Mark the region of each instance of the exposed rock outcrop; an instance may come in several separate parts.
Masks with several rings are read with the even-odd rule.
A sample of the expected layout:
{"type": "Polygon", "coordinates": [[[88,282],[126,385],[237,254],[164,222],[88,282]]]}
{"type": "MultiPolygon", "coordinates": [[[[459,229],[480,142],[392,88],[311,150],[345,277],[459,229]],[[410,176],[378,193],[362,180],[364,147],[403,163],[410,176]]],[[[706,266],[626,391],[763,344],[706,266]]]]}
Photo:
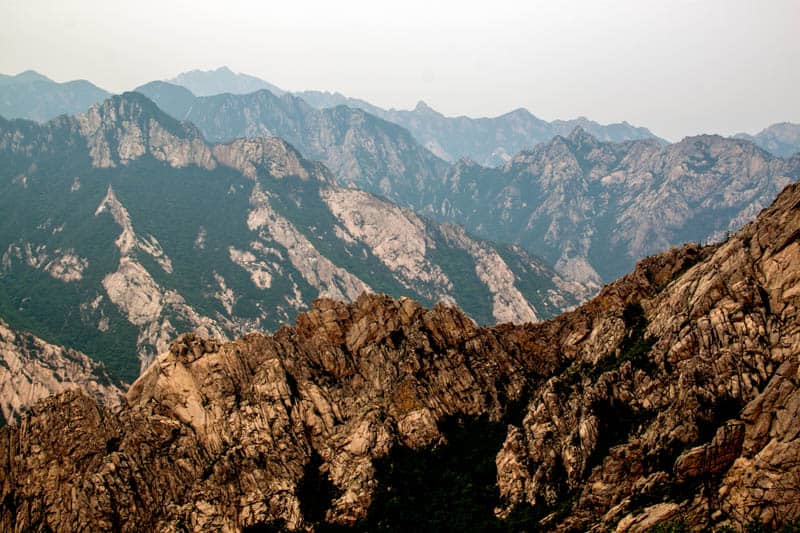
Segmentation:
{"type": "Polygon", "coordinates": [[[37,401],[52,395],[73,389],[78,389],[95,398],[110,411],[116,411],[123,402],[123,393],[122,385],[113,381],[107,374],[102,365],[79,352],[50,344],[30,334],[13,330],[0,318],[0,423],[12,422],[37,401]]]}
{"type": "Polygon", "coordinates": [[[800,186],[790,186],[759,218],[722,244],[704,247],[689,245],[649,258],[582,307],[544,323],[480,328],[454,308],[439,305],[428,311],[411,300],[363,295],[350,305],[321,299],[291,327],[280,328],[272,337],[254,333],[229,344],[187,335],[172,344],[127,392],[127,407],[114,416],[86,396],[74,392],[45,400],[14,426],[0,430],[1,526],[5,529],[87,529],[228,530],[279,524],[291,530],[314,528],[322,521],[362,528],[387,482],[382,465],[400,449],[423,450],[445,446],[451,436],[446,419],[482,417],[500,424],[506,438],[491,453],[497,466],[497,515],[527,529],[645,531],[654,524],[681,519],[694,528],[743,523],[753,516],[772,525],[800,517],[797,497],[800,328],[800,186]],[[329,480],[330,488],[308,494],[309,478],[329,480]]]}

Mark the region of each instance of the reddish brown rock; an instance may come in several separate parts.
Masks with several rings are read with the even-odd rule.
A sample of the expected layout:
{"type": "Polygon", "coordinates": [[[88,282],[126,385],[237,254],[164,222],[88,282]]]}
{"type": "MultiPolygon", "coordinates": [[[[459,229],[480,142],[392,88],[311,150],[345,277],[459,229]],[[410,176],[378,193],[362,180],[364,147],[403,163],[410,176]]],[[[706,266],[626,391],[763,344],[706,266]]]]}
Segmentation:
{"type": "Polygon", "coordinates": [[[299,487],[310,465],[330,480],[339,492],[325,513],[326,521],[352,525],[367,514],[376,491],[376,460],[397,446],[419,449],[448,441],[441,421],[450,416],[485,416],[497,422],[522,401],[524,417],[511,423],[496,456],[500,518],[530,506],[539,526],[552,530],[645,531],[658,523],[681,519],[692,527],[739,526],[754,516],[774,525],[799,517],[800,395],[798,384],[800,277],[800,186],[791,186],[755,221],[724,243],[713,247],[685,246],[648,259],[581,308],[544,323],[480,328],[456,309],[440,306],[427,310],[409,300],[362,294],[352,305],[321,299],[293,325],[271,335],[251,334],[236,342],[220,343],[184,335],[131,386],[125,407],[116,415],[101,408],[90,398],[73,392],[43,401],[17,424],[0,430],[0,527],[4,530],[51,529],[188,530],[234,530],[279,519],[291,530],[311,528],[299,487]]]}

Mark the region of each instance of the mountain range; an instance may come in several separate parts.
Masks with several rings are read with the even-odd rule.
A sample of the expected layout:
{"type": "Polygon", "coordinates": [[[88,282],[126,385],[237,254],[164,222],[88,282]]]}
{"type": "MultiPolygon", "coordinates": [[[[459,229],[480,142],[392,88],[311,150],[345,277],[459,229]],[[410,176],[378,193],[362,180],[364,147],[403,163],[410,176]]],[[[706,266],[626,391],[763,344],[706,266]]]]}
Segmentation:
{"type": "Polygon", "coordinates": [[[734,137],[752,141],[764,149],[780,157],[789,157],[800,152],[800,124],[784,122],[769,126],[760,132],[754,135],[743,133],[738,134],[734,137]]]}
{"type": "Polygon", "coordinates": [[[770,203],[781,189],[800,178],[800,153],[789,159],[777,158],[749,142],[710,135],[691,137],[665,147],[653,140],[603,143],[579,128],[566,137],[559,137],[517,155],[503,167],[485,168],[465,159],[455,164],[441,180],[427,180],[424,192],[396,200],[432,217],[458,222],[477,234],[500,241],[516,243],[544,258],[564,276],[598,286],[629,272],[638,259],[685,242],[715,242],[739,228],[770,203]]]}
{"type": "Polygon", "coordinates": [[[282,95],[285,91],[272,84],[255,77],[240,73],[235,73],[228,68],[223,66],[211,71],[193,70],[181,73],[167,81],[171,83],[185,87],[198,96],[209,96],[226,93],[235,94],[246,94],[266,89],[277,96],[282,95]]]}
{"type": "Polygon", "coordinates": [[[794,531],[800,528],[800,360],[800,160],[798,126],[785,122],[751,136],[698,135],[670,144],[626,123],[603,126],[587,120],[544,122],[523,109],[495,118],[444,117],[421,102],[413,111],[386,110],[336,93],[290,92],[223,67],[214,71],[193,71],[113,96],[87,82],[57,83],[32,71],[0,79],[0,175],[0,527],[10,531],[612,531],[794,531]]]}
{"type": "Polygon", "coordinates": [[[22,120],[0,120],[0,211],[0,314],[12,327],[80,351],[101,362],[116,379],[133,380],[178,332],[196,330],[223,340],[253,330],[276,330],[321,296],[351,301],[364,291],[414,297],[428,306],[440,301],[461,306],[479,323],[534,321],[554,315],[581,302],[590,292],[584,286],[561,278],[547,266],[518,247],[477,240],[456,225],[436,223],[361,190],[338,187],[331,172],[321,164],[304,159],[291,145],[275,137],[239,139],[222,144],[209,143],[194,125],[175,120],[138,92],[112,97],[77,116],[63,116],[42,125],[22,120]]]}
{"type": "Polygon", "coordinates": [[[798,520],[800,388],[797,379],[800,344],[800,185],[790,185],[757,219],[718,245],[680,247],[642,261],[632,273],[605,287],[597,297],[573,311],[543,323],[479,328],[457,309],[440,305],[428,310],[409,299],[363,295],[350,304],[324,299],[274,335],[252,334],[229,344],[188,334],[175,341],[128,390],[125,405],[115,413],[81,392],[68,392],[40,402],[16,424],[0,429],[0,524],[4,530],[59,530],[404,531],[731,531],[794,530],[798,520]]]}
{"type": "MultiPolygon", "coordinates": [[[[797,155],[783,160],[755,149],[752,144],[714,136],[691,137],[669,146],[655,139],[607,143],[578,126],[567,135],[559,135],[513,156],[501,167],[485,167],[465,158],[451,164],[422,146],[410,131],[370,113],[381,110],[362,104],[368,111],[343,105],[318,109],[290,92],[277,96],[265,88],[249,94],[226,93],[198,98],[189,89],[164,82],[153,82],[137,88],[175,118],[192,121],[212,142],[226,142],[239,137],[275,135],[287,140],[307,158],[325,162],[342,186],[356,186],[443,222],[457,222],[482,238],[518,245],[549,262],[563,276],[596,288],[630,270],[638,258],[689,240],[701,242],[716,240],[736,229],[771,201],[782,187],[800,177],[797,155]]],[[[179,76],[179,80],[199,79],[219,90],[249,90],[248,78],[223,70],[179,76]]],[[[791,141],[791,124],[763,131],[752,140],[776,147],[777,138],[791,141]]],[[[420,114],[438,115],[425,106],[417,106],[420,114]]],[[[303,93],[308,100],[328,93],[303,93]]],[[[336,103],[319,97],[316,104],[336,103]]],[[[354,106],[360,102],[343,99],[354,106]]]]}
{"type": "Polygon", "coordinates": [[[447,171],[448,164],[418,144],[410,133],[402,127],[374,116],[362,110],[341,106],[319,110],[307,104],[304,100],[287,93],[279,97],[265,90],[244,95],[226,94],[204,97],[196,97],[184,88],[162,82],[152,82],[135,90],[152,100],[167,113],[181,120],[190,121],[198,127],[205,137],[214,142],[226,142],[236,138],[264,135],[275,135],[289,142],[308,158],[324,162],[333,172],[341,185],[353,185],[374,193],[401,200],[413,195],[423,182],[433,180],[447,171]]]}
{"type": "Polygon", "coordinates": [[[0,116],[7,118],[22,118],[44,122],[63,114],[73,114],[83,112],[92,105],[109,97],[110,93],[85,80],[76,80],[62,83],[58,83],[34,71],[28,70],[13,76],[0,74],[0,116]]]}
{"type": "Polygon", "coordinates": [[[287,140],[309,158],[321,160],[331,168],[342,186],[354,185],[444,222],[457,222],[483,238],[516,244],[554,264],[562,275],[596,287],[629,271],[638,259],[682,242],[719,240],[726,232],[734,231],[772,201],[782,187],[800,178],[800,154],[786,160],[769,154],[748,141],[708,135],[688,138],[667,146],[654,139],[620,142],[602,142],[578,126],[566,137],[559,136],[519,153],[501,167],[485,167],[463,158],[451,166],[415,142],[409,131],[362,111],[344,106],[317,110],[291,94],[277,97],[265,90],[247,95],[228,94],[209,97],[195,97],[186,90],[159,81],[137,88],[171,115],[194,122],[206,137],[219,141],[261,134],[275,134],[287,140]]]}
{"type": "MultiPolygon", "coordinates": [[[[538,143],[547,142],[557,135],[565,136],[579,126],[601,141],[620,142],[630,140],[654,138],[663,144],[668,144],[645,128],[633,126],[626,122],[603,125],[584,117],[567,120],[544,121],[522,107],[496,117],[474,118],[465,116],[449,117],[443,115],[421,101],[411,110],[385,109],[361,99],[349,97],[337,92],[305,90],[292,93],[319,110],[342,105],[355,109],[361,109],[370,114],[405,127],[420,144],[442,159],[453,162],[465,156],[485,166],[496,166],[507,162],[513,155],[538,143]]],[[[78,113],[108,97],[110,93],[84,80],[62,83],[57,83],[34,71],[26,71],[15,76],[0,74],[0,115],[9,118],[26,118],[42,122],[63,114],[78,113]]],[[[187,88],[196,96],[211,96],[221,94],[246,94],[266,89],[278,97],[288,92],[257,77],[233,71],[225,66],[212,70],[193,70],[181,73],[166,81],[187,88]]],[[[800,125],[787,122],[770,126],[758,134],[739,133],[735,137],[750,140],[779,157],[788,157],[800,151],[800,125]]]]}
{"type": "Polygon", "coordinates": [[[311,105],[321,109],[341,105],[364,110],[371,114],[405,127],[423,146],[442,159],[453,162],[463,157],[469,158],[484,166],[498,166],[510,160],[513,155],[536,144],[548,141],[558,135],[565,136],[579,126],[603,140],[620,142],[628,140],[652,138],[666,144],[664,140],[658,138],[645,128],[632,126],[626,122],[603,125],[583,117],[570,120],[557,120],[548,122],[535,116],[526,109],[520,108],[499,116],[490,118],[448,117],[436,111],[421,101],[411,110],[382,109],[359,99],[348,98],[338,93],[328,93],[316,91],[304,91],[295,94],[311,105]]]}

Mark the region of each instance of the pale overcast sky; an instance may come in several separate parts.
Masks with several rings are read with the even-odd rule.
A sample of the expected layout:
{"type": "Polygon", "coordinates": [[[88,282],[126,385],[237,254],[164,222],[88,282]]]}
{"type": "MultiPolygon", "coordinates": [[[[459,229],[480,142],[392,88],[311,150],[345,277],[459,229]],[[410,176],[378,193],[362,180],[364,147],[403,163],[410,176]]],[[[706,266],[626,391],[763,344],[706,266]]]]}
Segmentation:
{"type": "Polygon", "coordinates": [[[702,132],[754,132],[774,122],[800,120],[800,0],[705,0],[467,1],[406,0],[397,2],[363,1],[221,1],[1,0],[0,72],[11,74],[32,68],[60,82],[83,77],[109,90],[120,91],[195,68],[208,69],[226,65],[236,71],[255,75],[288,90],[318,89],[337,91],[386,107],[411,108],[420,99],[447,115],[492,116],[523,106],[546,120],[584,115],[602,122],[627,120],[672,140],[702,132]]]}

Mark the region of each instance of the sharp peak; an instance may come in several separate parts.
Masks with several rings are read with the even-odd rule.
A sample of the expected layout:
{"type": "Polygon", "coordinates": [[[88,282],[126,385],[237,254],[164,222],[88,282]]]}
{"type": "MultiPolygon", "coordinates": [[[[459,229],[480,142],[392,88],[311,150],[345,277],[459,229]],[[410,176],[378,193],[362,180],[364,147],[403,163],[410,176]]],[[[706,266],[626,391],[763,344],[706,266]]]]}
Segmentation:
{"type": "Polygon", "coordinates": [[[175,132],[182,132],[188,136],[204,138],[197,126],[189,122],[183,122],[171,116],[165,112],[154,102],[144,94],[134,91],[127,91],[117,95],[113,95],[91,107],[88,112],[91,113],[93,109],[102,117],[109,117],[115,120],[126,119],[140,122],[144,119],[153,119],[168,130],[175,132]],[[110,113],[113,108],[114,113],[110,113]]]}
{"type": "Polygon", "coordinates": [[[584,129],[581,125],[576,125],[572,130],[566,138],[567,140],[578,143],[583,143],[587,142],[592,143],[597,143],[597,138],[584,129]]]}
{"type": "Polygon", "coordinates": [[[502,115],[498,115],[501,117],[506,116],[527,116],[539,119],[531,111],[526,108],[522,107],[518,107],[502,115]]]}

